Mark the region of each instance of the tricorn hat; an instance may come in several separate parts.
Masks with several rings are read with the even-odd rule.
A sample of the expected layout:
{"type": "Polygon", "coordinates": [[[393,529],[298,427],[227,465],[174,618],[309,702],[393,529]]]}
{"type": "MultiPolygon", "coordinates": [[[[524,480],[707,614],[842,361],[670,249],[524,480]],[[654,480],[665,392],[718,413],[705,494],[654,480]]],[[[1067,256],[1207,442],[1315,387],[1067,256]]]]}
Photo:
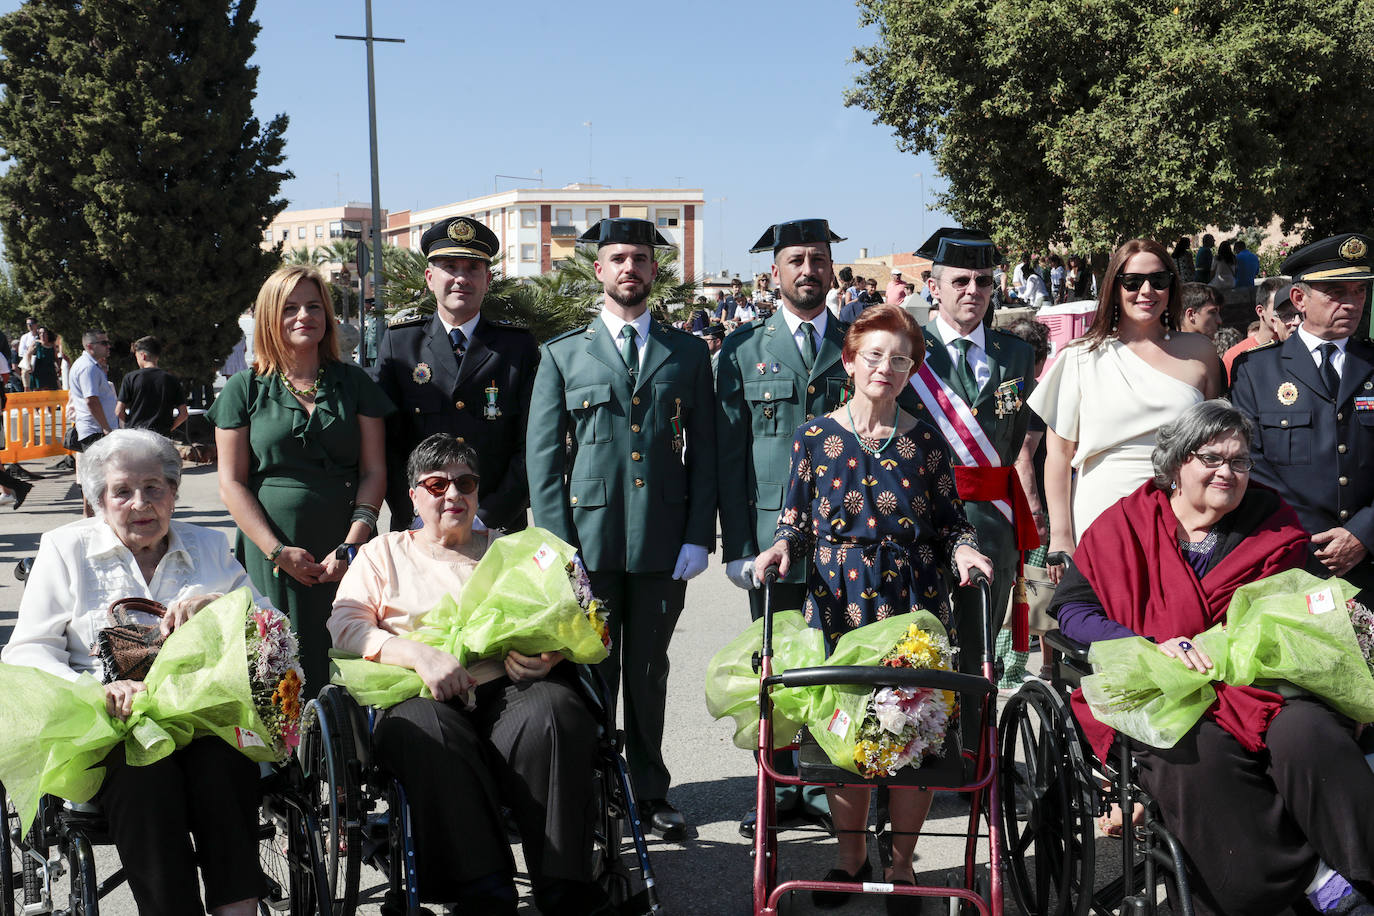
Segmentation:
{"type": "Polygon", "coordinates": [[[437,222],[421,236],[421,250],[427,259],[442,257],[456,257],[477,259],[490,263],[500,250],[500,241],[494,232],[478,220],[463,215],[437,222]]]}
{"type": "Polygon", "coordinates": [[[653,223],[644,219],[624,217],[601,219],[577,239],[582,243],[596,244],[598,248],[610,244],[623,244],[644,245],[656,248],[667,248],[673,246],[657,230],[653,223]]]}
{"type": "Polygon", "coordinates": [[[934,234],[915,252],[916,256],[930,259],[934,265],[973,269],[990,269],[996,267],[999,259],[997,250],[988,235],[981,230],[958,228],[942,228],[934,234]]]}
{"type": "Polygon", "coordinates": [[[772,225],[762,234],[750,251],[752,253],[771,250],[775,253],[782,248],[792,246],[813,243],[830,243],[846,240],[830,230],[827,220],[814,218],[793,220],[772,225]]]}
{"type": "Polygon", "coordinates": [[[1374,279],[1374,255],[1371,251],[1371,240],[1366,236],[1356,233],[1343,233],[1313,243],[1295,251],[1281,265],[1282,273],[1291,276],[1294,283],[1319,281],[1361,281],[1374,279]]]}

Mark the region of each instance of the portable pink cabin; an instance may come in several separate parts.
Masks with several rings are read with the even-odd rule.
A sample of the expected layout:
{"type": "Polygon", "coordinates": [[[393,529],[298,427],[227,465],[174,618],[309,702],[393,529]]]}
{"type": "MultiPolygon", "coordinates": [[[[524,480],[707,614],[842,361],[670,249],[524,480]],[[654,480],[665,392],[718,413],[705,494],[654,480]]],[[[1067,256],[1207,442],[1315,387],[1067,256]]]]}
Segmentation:
{"type": "Polygon", "coordinates": [[[1041,379],[1056,360],[1063,346],[1085,334],[1092,321],[1097,309],[1097,300],[1080,300],[1066,303],[1044,306],[1034,314],[1035,320],[1044,323],[1049,329],[1050,354],[1041,373],[1041,379]]]}

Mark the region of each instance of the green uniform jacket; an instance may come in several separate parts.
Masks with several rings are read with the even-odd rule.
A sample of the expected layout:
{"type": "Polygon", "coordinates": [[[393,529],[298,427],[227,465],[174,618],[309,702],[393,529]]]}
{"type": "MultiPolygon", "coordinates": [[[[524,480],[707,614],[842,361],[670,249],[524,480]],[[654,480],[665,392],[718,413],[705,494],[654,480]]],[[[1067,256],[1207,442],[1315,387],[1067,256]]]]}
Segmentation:
{"type": "MultiPolygon", "coordinates": [[[[755,555],[773,544],[779,512],[790,473],[793,435],[799,424],[830,411],[840,403],[848,379],[840,357],[847,326],[830,316],[812,371],[808,373],[784,317],[782,308],[767,319],[756,319],[742,325],[726,338],[721,350],[717,378],[717,467],[723,559],[727,562],[755,555]]],[[[804,574],[793,578],[803,582],[804,574]]]]}
{"type": "MultiPolygon", "coordinates": [[[[1030,414],[1025,402],[1035,385],[1033,348],[1027,343],[1008,333],[989,328],[985,330],[987,356],[991,375],[970,406],[976,419],[998,454],[1001,464],[1009,467],[1014,464],[1023,442],[1030,414]],[[998,416],[998,388],[1003,390],[1003,416],[998,416]]],[[[977,531],[981,550],[995,561],[1006,562],[1015,551],[1011,525],[991,502],[965,502],[965,512],[977,531]]],[[[954,367],[933,320],[924,327],[927,349],[926,360],[934,373],[958,391],[954,367]]],[[[958,463],[958,454],[951,449],[951,461],[958,463]]]]}
{"type": "Polygon", "coordinates": [[[634,388],[617,346],[599,317],[586,327],[546,342],[532,392],[526,456],[534,525],[546,528],[580,549],[588,569],[595,571],[672,572],[684,542],[714,549],[716,493],[715,416],[710,354],[704,341],[652,321],[634,388]]]}

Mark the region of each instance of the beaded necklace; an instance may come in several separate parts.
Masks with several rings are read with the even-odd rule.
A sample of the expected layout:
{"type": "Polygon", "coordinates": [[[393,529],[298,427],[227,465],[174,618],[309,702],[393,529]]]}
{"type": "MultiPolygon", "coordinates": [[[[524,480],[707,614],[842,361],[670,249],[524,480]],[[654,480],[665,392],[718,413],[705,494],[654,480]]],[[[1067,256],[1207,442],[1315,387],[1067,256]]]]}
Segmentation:
{"type": "Polygon", "coordinates": [[[284,371],[278,372],[282,382],[288,390],[294,395],[300,398],[313,398],[319,390],[323,379],[324,371],[324,367],[321,366],[313,384],[304,389],[297,389],[291,382],[284,371]]]}
{"type": "Polygon", "coordinates": [[[875,449],[869,447],[859,433],[850,408],[850,402],[846,400],[845,409],[853,432],[862,450],[875,457],[879,456],[894,440],[897,433],[898,421],[900,417],[900,407],[896,408],[894,415],[893,427],[892,432],[884,443],[875,449]]]}

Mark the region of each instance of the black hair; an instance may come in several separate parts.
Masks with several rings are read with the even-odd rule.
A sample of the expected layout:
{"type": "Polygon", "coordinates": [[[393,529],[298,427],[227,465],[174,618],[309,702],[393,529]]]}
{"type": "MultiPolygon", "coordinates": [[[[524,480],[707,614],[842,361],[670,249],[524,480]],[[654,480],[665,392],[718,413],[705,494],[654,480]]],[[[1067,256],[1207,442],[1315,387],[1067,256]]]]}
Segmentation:
{"type": "Polygon", "coordinates": [[[411,453],[406,464],[407,481],[412,484],[418,482],[422,475],[435,471],[440,471],[452,464],[466,464],[474,474],[479,474],[477,450],[472,446],[460,441],[449,433],[436,433],[423,440],[411,453]]]}

